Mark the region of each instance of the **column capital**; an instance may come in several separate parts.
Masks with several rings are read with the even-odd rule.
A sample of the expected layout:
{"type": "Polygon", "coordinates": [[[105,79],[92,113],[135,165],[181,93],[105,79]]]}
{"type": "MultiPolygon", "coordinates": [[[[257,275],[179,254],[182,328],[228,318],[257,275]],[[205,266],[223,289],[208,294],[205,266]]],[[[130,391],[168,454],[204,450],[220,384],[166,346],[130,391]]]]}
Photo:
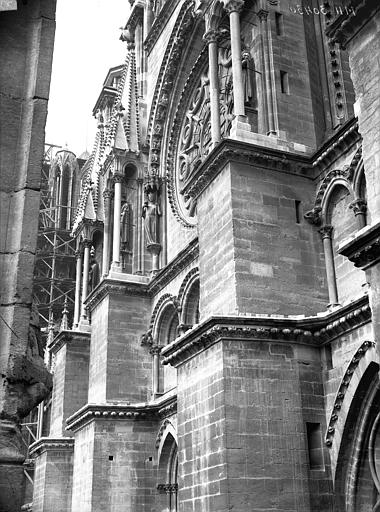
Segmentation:
{"type": "Polygon", "coordinates": [[[318,230],[321,235],[322,239],[330,239],[332,238],[333,226],[329,225],[325,225],[318,230]]]}
{"type": "Polygon", "coordinates": [[[112,176],[112,182],[115,183],[120,183],[124,181],[124,175],[120,173],[114,173],[112,176]]]}
{"type": "Polygon", "coordinates": [[[244,6],[244,0],[225,0],[224,3],[224,7],[226,11],[230,14],[234,12],[240,13],[242,10],[244,6]]]}
{"type": "Polygon", "coordinates": [[[203,35],[203,39],[207,44],[216,43],[217,43],[220,33],[218,30],[210,29],[203,35]]]}
{"type": "Polygon", "coordinates": [[[154,345],[150,347],[149,352],[152,355],[158,355],[160,354],[163,347],[159,345],[154,345]]]}
{"type": "Polygon", "coordinates": [[[88,239],[84,239],[82,242],[84,248],[91,248],[92,244],[92,241],[88,239]]]}
{"type": "Polygon", "coordinates": [[[367,210],[367,204],[365,200],[361,199],[356,199],[350,203],[349,208],[352,209],[355,215],[355,216],[363,214],[365,214],[367,210]]]}
{"type": "Polygon", "coordinates": [[[258,19],[259,17],[260,22],[263,22],[267,20],[269,13],[269,11],[262,9],[260,9],[257,13],[258,19]]]}
{"type": "Polygon", "coordinates": [[[76,250],[74,254],[75,254],[75,257],[77,260],[82,257],[83,253],[83,251],[81,250],[76,250]]]}
{"type": "Polygon", "coordinates": [[[103,196],[104,200],[108,200],[111,199],[113,193],[111,189],[108,188],[103,191],[103,196]]]}

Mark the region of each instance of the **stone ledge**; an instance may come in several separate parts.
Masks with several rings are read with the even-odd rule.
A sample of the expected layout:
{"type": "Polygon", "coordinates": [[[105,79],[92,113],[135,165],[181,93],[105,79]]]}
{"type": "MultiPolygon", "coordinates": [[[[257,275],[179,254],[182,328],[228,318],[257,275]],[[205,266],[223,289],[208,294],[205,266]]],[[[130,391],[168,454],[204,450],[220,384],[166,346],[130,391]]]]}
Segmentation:
{"type": "Polygon", "coordinates": [[[281,342],[314,346],[318,347],[327,343],[339,336],[370,321],[371,311],[367,296],[363,296],[355,301],[325,314],[310,317],[290,316],[281,318],[267,315],[226,317],[228,316],[211,317],[191,329],[163,349],[161,353],[163,357],[162,364],[170,364],[176,367],[223,339],[275,342],[281,342]]]}
{"type": "Polygon", "coordinates": [[[87,404],[76,412],[66,420],[66,429],[75,432],[79,430],[89,423],[96,420],[104,420],[108,421],[123,420],[135,421],[142,420],[158,420],[176,413],[177,397],[174,395],[167,397],[161,397],[153,402],[132,404],[126,403],[87,404]]]}
{"type": "MultiPolygon", "coordinates": [[[[126,295],[148,297],[154,296],[156,294],[169,283],[191,263],[197,259],[199,255],[199,249],[198,238],[194,238],[184,249],[177,254],[173,260],[155,274],[150,281],[148,277],[130,274],[115,273],[110,276],[105,277],[88,296],[85,303],[87,310],[92,311],[108,294],[126,295]]],[[[84,335],[88,333],[80,332],[84,335]]]]}
{"type": "Polygon", "coordinates": [[[91,333],[82,331],[70,330],[61,330],[58,334],[53,340],[51,344],[47,347],[51,353],[55,353],[59,351],[62,346],[69,343],[74,340],[83,342],[83,344],[89,344],[90,342],[91,333]]]}
{"type": "Polygon", "coordinates": [[[47,451],[64,451],[62,450],[73,451],[74,449],[74,439],[65,437],[60,438],[56,438],[42,437],[30,446],[30,456],[39,456],[43,453],[47,451]]]}
{"type": "Polygon", "coordinates": [[[364,270],[370,267],[380,261],[380,222],[373,225],[364,227],[352,237],[342,242],[338,249],[338,253],[348,258],[355,266],[364,270]]]}

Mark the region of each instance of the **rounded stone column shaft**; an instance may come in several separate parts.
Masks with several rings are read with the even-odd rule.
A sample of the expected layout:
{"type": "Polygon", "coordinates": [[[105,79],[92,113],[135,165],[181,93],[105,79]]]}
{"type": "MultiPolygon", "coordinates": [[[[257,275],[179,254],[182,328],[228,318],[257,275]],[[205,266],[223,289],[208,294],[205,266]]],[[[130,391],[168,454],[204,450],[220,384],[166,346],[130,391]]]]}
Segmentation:
{"type": "Polygon", "coordinates": [[[119,267],[120,261],[120,226],[121,204],[121,176],[117,176],[114,180],[114,213],[113,236],[113,246],[112,263],[119,267]]]}
{"type": "Polygon", "coordinates": [[[80,300],[81,278],[82,270],[82,254],[79,250],[76,254],[76,277],[75,292],[74,315],[74,322],[73,320],[74,327],[77,327],[79,323],[80,313],[80,309],[81,305],[80,300]]]}
{"type": "Polygon", "coordinates": [[[83,276],[82,283],[83,281],[82,290],[82,309],[81,314],[82,318],[86,318],[85,303],[84,305],[88,293],[89,275],[90,250],[91,242],[87,241],[84,244],[83,268],[83,276]]]}
{"type": "Polygon", "coordinates": [[[151,353],[153,357],[152,366],[152,386],[153,394],[156,394],[160,392],[159,386],[159,382],[160,360],[160,355],[161,347],[157,345],[155,345],[151,347],[150,353],[151,353]]]}
{"type": "Polygon", "coordinates": [[[213,145],[217,144],[221,139],[220,114],[220,107],[219,100],[220,94],[219,87],[218,64],[218,56],[217,33],[214,29],[209,31],[204,34],[204,39],[208,44],[209,68],[210,96],[211,126],[211,136],[213,145]]]}
{"type": "Polygon", "coordinates": [[[109,269],[109,260],[110,228],[110,218],[111,210],[110,212],[111,198],[111,191],[106,189],[103,193],[104,201],[104,208],[105,212],[104,225],[103,247],[102,264],[102,274],[107,276],[109,269]]]}
{"type": "Polygon", "coordinates": [[[225,4],[225,8],[229,14],[230,26],[231,49],[233,84],[234,110],[234,114],[237,116],[245,116],[244,97],[244,86],[241,55],[241,44],[240,21],[240,12],[243,8],[244,2],[243,0],[230,0],[225,4]]]}
{"type": "Polygon", "coordinates": [[[330,305],[338,305],[338,297],[336,281],[336,277],[334,261],[333,249],[332,244],[332,226],[326,225],[319,230],[322,237],[324,252],[326,269],[328,290],[329,300],[330,305]]]}

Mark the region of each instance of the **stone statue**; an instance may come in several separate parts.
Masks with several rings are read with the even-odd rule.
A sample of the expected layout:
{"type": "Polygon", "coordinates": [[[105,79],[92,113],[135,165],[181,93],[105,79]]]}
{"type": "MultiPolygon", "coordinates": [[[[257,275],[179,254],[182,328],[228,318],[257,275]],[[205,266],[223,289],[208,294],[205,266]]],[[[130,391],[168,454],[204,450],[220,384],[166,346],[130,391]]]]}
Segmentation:
{"type": "Polygon", "coordinates": [[[89,275],[89,284],[92,291],[95,288],[99,282],[100,278],[100,271],[98,262],[96,261],[94,253],[92,253],[91,256],[90,266],[89,275]]]}
{"type": "Polygon", "coordinates": [[[161,210],[159,202],[157,196],[157,192],[150,188],[147,193],[147,200],[144,204],[142,214],[143,219],[144,217],[144,222],[146,241],[147,246],[159,243],[158,238],[158,218],[161,214],[161,210]]]}
{"type": "Polygon", "coordinates": [[[122,250],[128,250],[130,243],[130,217],[131,211],[129,203],[124,203],[121,209],[120,230],[120,234],[121,240],[122,250]]]}

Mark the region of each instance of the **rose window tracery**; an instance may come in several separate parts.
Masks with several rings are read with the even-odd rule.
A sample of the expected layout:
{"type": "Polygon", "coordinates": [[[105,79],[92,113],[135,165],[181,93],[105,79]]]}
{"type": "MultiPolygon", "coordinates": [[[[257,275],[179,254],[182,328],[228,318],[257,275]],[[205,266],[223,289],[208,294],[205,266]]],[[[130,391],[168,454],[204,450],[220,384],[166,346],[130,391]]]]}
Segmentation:
{"type": "MultiPolygon", "coordinates": [[[[211,133],[210,88],[208,68],[203,65],[202,73],[194,67],[188,80],[177,110],[172,132],[172,139],[170,152],[174,158],[168,165],[169,189],[169,199],[175,215],[180,222],[189,227],[196,224],[196,212],[193,200],[184,193],[186,185],[213,148],[211,133]]],[[[233,118],[233,84],[231,48],[229,42],[229,33],[223,35],[223,39],[219,40],[218,57],[220,132],[222,138],[227,138],[230,132],[233,118]]],[[[242,44],[242,66],[244,83],[245,103],[247,107],[256,108],[256,92],[254,72],[254,64],[249,51],[246,46],[242,44]]]]}

